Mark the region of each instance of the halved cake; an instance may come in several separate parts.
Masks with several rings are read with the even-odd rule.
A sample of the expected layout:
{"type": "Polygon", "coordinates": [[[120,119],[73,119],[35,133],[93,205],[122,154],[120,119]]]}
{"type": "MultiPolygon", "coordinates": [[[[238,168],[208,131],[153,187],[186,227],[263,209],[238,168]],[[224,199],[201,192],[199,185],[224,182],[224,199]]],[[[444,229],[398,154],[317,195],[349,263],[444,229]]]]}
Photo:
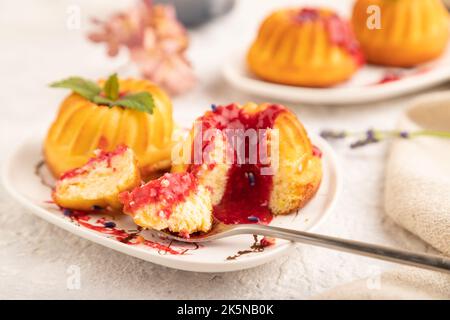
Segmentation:
{"type": "Polygon", "coordinates": [[[56,204],[62,207],[67,208],[81,210],[92,210],[93,207],[111,207],[115,209],[121,208],[121,204],[118,199],[118,195],[123,191],[130,190],[141,183],[141,179],[137,161],[132,150],[124,145],[121,145],[111,152],[96,150],[96,157],[92,158],[83,166],[69,171],[63,174],[57,182],[54,190],[52,196],[56,204]]]}
{"type": "Polygon", "coordinates": [[[167,229],[172,232],[178,233],[182,236],[187,237],[191,234],[197,232],[206,232],[210,230],[212,225],[212,214],[211,193],[209,189],[198,183],[197,179],[190,173],[166,173],[161,177],[137,188],[130,192],[124,192],[118,197],[124,206],[124,212],[133,217],[135,223],[141,227],[159,230],[167,229]]]}
{"type": "MultiPolygon", "coordinates": [[[[110,107],[95,103],[77,93],[72,93],[62,102],[56,118],[48,132],[44,144],[44,154],[46,163],[53,175],[58,179],[63,172],[79,167],[87,162],[95,149],[100,148],[111,152],[119,145],[124,144],[132,149],[139,163],[141,173],[144,179],[151,176],[156,172],[170,168],[170,155],[172,147],[173,120],[172,115],[172,104],[168,96],[157,86],[145,80],[131,79],[119,79],[120,96],[147,93],[151,95],[154,106],[152,114],[132,108],[126,108],[119,106],[110,107]]],[[[103,85],[105,81],[99,81],[99,85],[103,85]]]]}
{"type": "Polygon", "coordinates": [[[248,103],[242,106],[235,104],[223,106],[213,106],[213,110],[207,112],[197,120],[185,142],[185,146],[176,157],[172,167],[172,172],[188,172],[195,176],[201,184],[206,186],[212,193],[213,216],[226,224],[249,223],[269,223],[274,215],[288,214],[301,208],[311,199],[319,188],[322,176],[322,164],[320,155],[311,143],[306,131],[293,112],[281,105],[248,103]]]}

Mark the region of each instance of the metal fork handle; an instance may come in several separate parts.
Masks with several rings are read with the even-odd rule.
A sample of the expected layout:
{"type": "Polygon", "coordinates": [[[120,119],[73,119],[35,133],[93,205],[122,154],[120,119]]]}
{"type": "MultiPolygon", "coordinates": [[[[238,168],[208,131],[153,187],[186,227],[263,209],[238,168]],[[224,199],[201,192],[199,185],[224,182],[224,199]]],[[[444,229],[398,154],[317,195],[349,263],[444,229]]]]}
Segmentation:
{"type": "Polygon", "coordinates": [[[329,248],[378,259],[427,269],[450,273],[450,259],[442,256],[419,253],[382,246],[378,245],[317,234],[302,231],[292,230],[272,226],[258,225],[247,225],[238,225],[234,228],[233,233],[240,234],[246,233],[273,237],[321,247],[329,248]]]}

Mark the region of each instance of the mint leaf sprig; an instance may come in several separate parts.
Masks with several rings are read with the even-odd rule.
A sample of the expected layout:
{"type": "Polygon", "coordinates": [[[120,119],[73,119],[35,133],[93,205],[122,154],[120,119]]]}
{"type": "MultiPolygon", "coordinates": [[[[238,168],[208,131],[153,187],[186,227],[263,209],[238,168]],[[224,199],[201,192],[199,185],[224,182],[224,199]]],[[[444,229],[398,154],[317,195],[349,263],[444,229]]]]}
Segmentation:
{"type": "Polygon", "coordinates": [[[55,88],[64,88],[69,89],[94,103],[112,108],[114,106],[118,106],[152,114],[155,106],[153,96],[147,92],[132,93],[121,96],[117,74],[109,76],[102,89],[97,83],[90,80],[79,77],[72,77],[50,84],[50,87],[55,88]]]}
{"type": "Polygon", "coordinates": [[[444,131],[420,130],[415,131],[395,130],[379,130],[369,129],[368,131],[362,132],[337,131],[333,130],[323,130],[320,134],[322,138],[327,139],[344,139],[354,137],[358,138],[350,144],[351,149],[362,147],[371,144],[379,142],[384,140],[396,138],[407,139],[411,139],[417,137],[424,136],[440,138],[445,138],[450,139],[450,132],[444,131]]]}

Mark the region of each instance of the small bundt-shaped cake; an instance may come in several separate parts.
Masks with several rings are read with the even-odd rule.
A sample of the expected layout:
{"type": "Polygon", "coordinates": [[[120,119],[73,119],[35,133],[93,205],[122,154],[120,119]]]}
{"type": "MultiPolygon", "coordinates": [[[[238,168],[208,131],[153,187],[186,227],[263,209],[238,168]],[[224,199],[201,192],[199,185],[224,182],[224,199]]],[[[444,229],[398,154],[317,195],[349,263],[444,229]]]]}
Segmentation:
{"type": "Polygon", "coordinates": [[[291,85],[311,87],[326,87],[335,85],[349,79],[359,68],[363,63],[364,59],[348,22],[343,20],[333,11],[326,9],[304,8],[290,8],[276,11],[266,18],[261,25],[256,39],[249,50],[247,56],[247,63],[250,70],[259,77],[267,81],[291,85]]]}
{"type": "Polygon", "coordinates": [[[182,236],[187,237],[191,234],[197,232],[206,232],[210,230],[212,225],[212,215],[211,192],[204,186],[199,184],[194,176],[188,173],[167,173],[155,180],[152,180],[142,186],[138,187],[130,192],[123,192],[119,197],[124,206],[124,212],[132,216],[135,223],[141,227],[159,230],[167,229],[172,232],[178,233],[182,236]]]}
{"type": "Polygon", "coordinates": [[[114,151],[108,152],[97,150],[97,156],[91,159],[84,165],[80,167],[64,173],[56,183],[56,186],[52,194],[54,202],[61,207],[78,210],[92,210],[97,207],[119,209],[122,207],[118,197],[121,192],[135,188],[141,183],[139,168],[132,150],[125,146],[118,146],[114,151]]]}
{"type": "Polygon", "coordinates": [[[146,92],[150,94],[153,100],[154,106],[152,114],[134,109],[117,106],[107,106],[92,102],[79,94],[73,93],[63,101],[56,118],[48,132],[44,145],[44,155],[47,164],[53,174],[58,177],[64,172],[85,164],[92,155],[93,151],[98,148],[110,151],[115,149],[118,145],[125,144],[133,150],[138,160],[141,171],[144,178],[157,171],[170,168],[170,157],[172,145],[172,137],[173,125],[171,101],[165,93],[155,85],[145,80],[127,79],[129,80],[119,80],[120,96],[129,94],[146,92]]]}
{"type": "Polygon", "coordinates": [[[196,120],[183,148],[173,154],[172,172],[189,172],[197,178],[200,184],[205,185],[212,193],[213,215],[219,220],[227,224],[246,223],[269,223],[274,215],[288,214],[302,207],[311,199],[318,189],[322,175],[321,158],[312,145],[304,128],[295,115],[282,105],[248,103],[243,106],[232,104],[225,106],[213,106],[213,110],[206,112],[203,116],[196,120]]]}
{"type": "Polygon", "coordinates": [[[432,60],[440,56],[446,48],[449,36],[449,15],[441,0],[357,0],[353,8],[352,23],[357,38],[368,61],[375,64],[397,67],[409,67],[432,60]],[[378,27],[376,19],[380,19],[378,27]]]}

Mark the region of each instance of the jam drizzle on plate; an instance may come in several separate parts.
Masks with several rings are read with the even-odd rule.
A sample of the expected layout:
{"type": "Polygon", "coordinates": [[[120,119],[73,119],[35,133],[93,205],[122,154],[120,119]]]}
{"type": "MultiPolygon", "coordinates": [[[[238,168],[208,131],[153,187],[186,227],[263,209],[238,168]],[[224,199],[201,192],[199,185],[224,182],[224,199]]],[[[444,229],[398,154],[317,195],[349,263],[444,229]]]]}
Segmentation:
{"type": "Polygon", "coordinates": [[[138,226],[136,230],[129,230],[127,231],[123,229],[117,228],[115,222],[107,221],[105,217],[98,214],[106,214],[103,210],[87,211],[75,210],[60,208],[61,211],[73,222],[84,228],[98,232],[107,235],[120,242],[130,245],[141,245],[158,250],[158,253],[162,254],[183,255],[192,250],[196,250],[200,248],[199,244],[193,243],[193,248],[174,248],[172,240],[167,245],[146,239],[140,234],[144,229],[138,226]]]}

